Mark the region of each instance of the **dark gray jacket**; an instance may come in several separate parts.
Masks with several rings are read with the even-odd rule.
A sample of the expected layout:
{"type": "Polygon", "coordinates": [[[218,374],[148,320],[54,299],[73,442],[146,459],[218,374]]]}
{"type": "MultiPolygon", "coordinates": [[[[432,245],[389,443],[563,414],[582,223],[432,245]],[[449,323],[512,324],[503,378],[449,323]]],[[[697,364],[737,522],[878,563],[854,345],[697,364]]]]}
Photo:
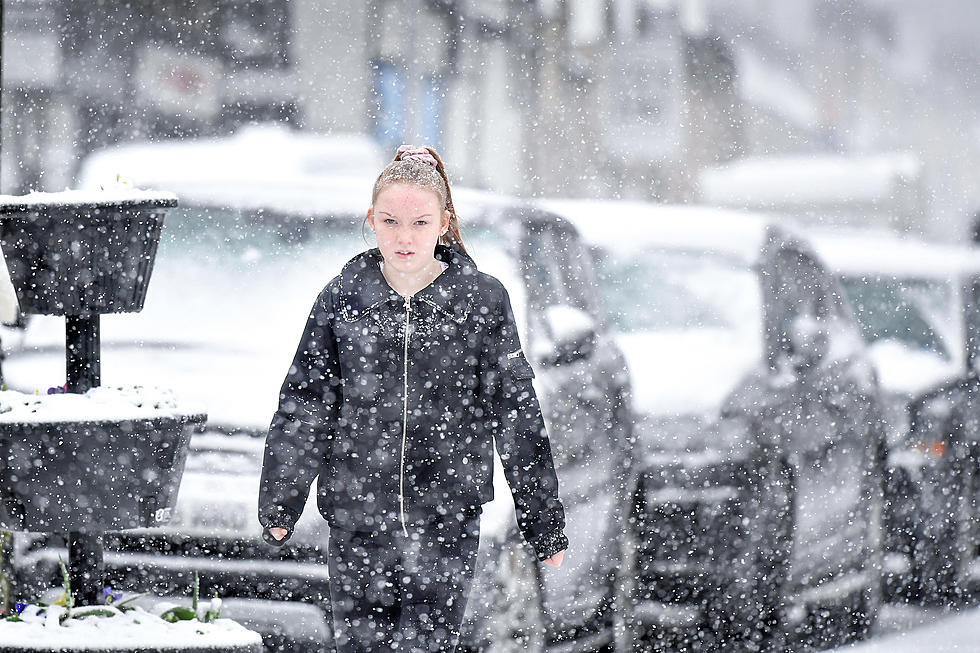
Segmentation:
{"type": "Polygon", "coordinates": [[[407,300],[389,287],[380,270],[381,255],[377,247],[357,255],[326,285],[314,304],[291,367],[281,388],[280,403],[267,435],[259,499],[259,518],[269,542],[271,526],[292,530],[306,502],[313,478],[318,475],[318,508],[331,527],[352,530],[405,530],[409,524],[424,526],[440,515],[471,514],[493,498],[493,445],[494,439],[514,498],[519,528],[541,561],[566,548],[565,521],[548,436],[532,382],[534,373],[523,353],[507,291],[496,278],[478,271],[473,260],[459,249],[438,245],[435,256],[449,265],[434,282],[407,300]]]}

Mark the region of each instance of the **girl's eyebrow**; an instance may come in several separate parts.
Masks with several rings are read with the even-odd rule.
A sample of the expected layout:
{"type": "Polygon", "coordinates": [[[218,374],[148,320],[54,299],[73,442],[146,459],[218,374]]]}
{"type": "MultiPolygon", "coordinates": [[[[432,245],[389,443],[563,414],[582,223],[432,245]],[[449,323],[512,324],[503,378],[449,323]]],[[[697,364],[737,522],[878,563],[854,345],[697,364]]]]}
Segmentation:
{"type": "MultiPolygon", "coordinates": [[[[432,214],[431,214],[425,213],[427,214],[422,214],[410,219],[418,219],[424,217],[431,217],[432,214]]],[[[394,215],[384,211],[377,211],[377,213],[380,213],[389,217],[396,218],[394,215]]]]}

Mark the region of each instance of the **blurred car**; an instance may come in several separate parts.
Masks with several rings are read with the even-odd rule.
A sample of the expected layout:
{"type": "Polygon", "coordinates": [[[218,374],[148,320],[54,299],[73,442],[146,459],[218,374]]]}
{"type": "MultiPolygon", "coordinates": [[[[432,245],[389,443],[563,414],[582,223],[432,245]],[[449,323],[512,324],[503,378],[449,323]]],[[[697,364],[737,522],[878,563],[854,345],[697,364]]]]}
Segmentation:
{"type": "Polygon", "coordinates": [[[889,444],[885,512],[888,591],[930,600],[952,597],[977,590],[980,570],[973,570],[978,551],[980,427],[977,399],[980,388],[977,367],[980,273],[980,253],[976,249],[916,241],[886,231],[854,230],[815,231],[811,237],[818,250],[839,277],[850,300],[879,377],[885,401],[889,444]]]}
{"type": "MultiPolygon", "coordinates": [[[[101,152],[82,170],[82,188],[99,188],[105,174],[120,173],[136,187],[169,189],[178,195],[181,206],[168,212],[144,309],[140,314],[102,317],[103,384],[154,383],[201,404],[209,414],[208,431],[194,436],[172,523],[163,527],[108,535],[105,562],[113,586],[180,593],[195,569],[202,571],[203,592],[275,602],[271,607],[250,610],[248,623],[286,650],[316,650],[318,637],[331,651],[329,613],[315,623],[308,611],[297,617],[312,627],[282,643],[284,620],[256,621],[307,604],[329,609],[326,560],[328,528],[316,512],[313,496],[295,534],[282,550],[263,545],[255,511],[264,435],[277,405],[280,384],[289,366],[313,298],[351,256],[373,245],[363,224],[374,177],[268,173],[258,164],[245,168],[210,151],[221,141],[199,143],[165,144],[167,156],[157,158],[155,144],[101,152]],[[194,164],[205,159],[212,173],[194,164]]],[[[499,457],[495,457],[495,498],[482,512],[479,565],[465,619],[461,650],[497,650],[520,645],[525,650],[589,651],[612,641],[614,584],[623,493],[618,478],[629,465],[629,384],[622,355],[598,323],[593,281],[581,259],[585,252],[573,228],[558,218],[510,199],[454,188],[466,246],[481,269],[498,277],[509,290],[525,347],[536,370],[535,384],[549,429],[571,544],[561,568],[542,568],[521,538],[499,457]]],[[[63,327],[57,318],[38,317],[20,348],[8,358],[8,382],[19,388],[45,388],[63,381],[63,327]]],[[[22,568],[36,566],[53,579],[60,550],[53,538],[39,537],[20,545],[22,568]]],[[[225,156],[248,150],[236,145],[225,156]]]]}
{"type": "Polygon", "coordinates": [[[803,239],[774,220],[728,210],[663,206],[631,202],[549,200],[540,205],[571,220],[594,251],[607,322],[626,356],[632,376],[637,464],[628,484],[631,492],[623,575],[624,631],[636,650],[776,650],[808,643],[821,648],[867,634],[880,602],[882,440],[874,375],[860,332],[836,282],[803,239]]]}

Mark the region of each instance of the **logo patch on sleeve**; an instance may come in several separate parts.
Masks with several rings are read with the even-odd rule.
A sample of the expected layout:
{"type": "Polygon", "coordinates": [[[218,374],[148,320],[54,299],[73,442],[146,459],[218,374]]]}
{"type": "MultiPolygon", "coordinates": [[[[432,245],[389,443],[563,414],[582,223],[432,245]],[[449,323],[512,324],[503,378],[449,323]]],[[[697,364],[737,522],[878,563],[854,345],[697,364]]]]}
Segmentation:
{"type": "Polygon", "coordinates": [[[507,354],[507,359],[510,359],[515,358],[521,355],[522,351],[523,350],[519,349],[515,351],[507,354]]]}

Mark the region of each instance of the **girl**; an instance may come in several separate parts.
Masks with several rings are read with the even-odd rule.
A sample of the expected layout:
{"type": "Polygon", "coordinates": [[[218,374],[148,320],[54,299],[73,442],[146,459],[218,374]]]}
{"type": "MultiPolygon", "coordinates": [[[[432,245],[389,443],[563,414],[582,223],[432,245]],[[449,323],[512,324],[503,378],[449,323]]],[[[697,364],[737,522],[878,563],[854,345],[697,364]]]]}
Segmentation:
{"type": "Polygon", "coordinates": [[[507,291],[497,279],[479,271],[463,245],[443,164],[433,148],[399,147],[396,157],[377,177],[366,219],[379,245],[352,258],[317,297],[281,392],[279,405],[267,436],[259,499],[259,518],[267,541],[280,545],[289,538],[306,502],[313,478],[318,475],[318,508],[329,525],[329,586],[338,651],[454,651],[473,575],[482,505],[493,498],[492,472],[494,439],[514,498],[519,529],[540,560],[559,567],[568,543],[549,440],[532,383],[534,373],[523,353],[507,291]]]}

